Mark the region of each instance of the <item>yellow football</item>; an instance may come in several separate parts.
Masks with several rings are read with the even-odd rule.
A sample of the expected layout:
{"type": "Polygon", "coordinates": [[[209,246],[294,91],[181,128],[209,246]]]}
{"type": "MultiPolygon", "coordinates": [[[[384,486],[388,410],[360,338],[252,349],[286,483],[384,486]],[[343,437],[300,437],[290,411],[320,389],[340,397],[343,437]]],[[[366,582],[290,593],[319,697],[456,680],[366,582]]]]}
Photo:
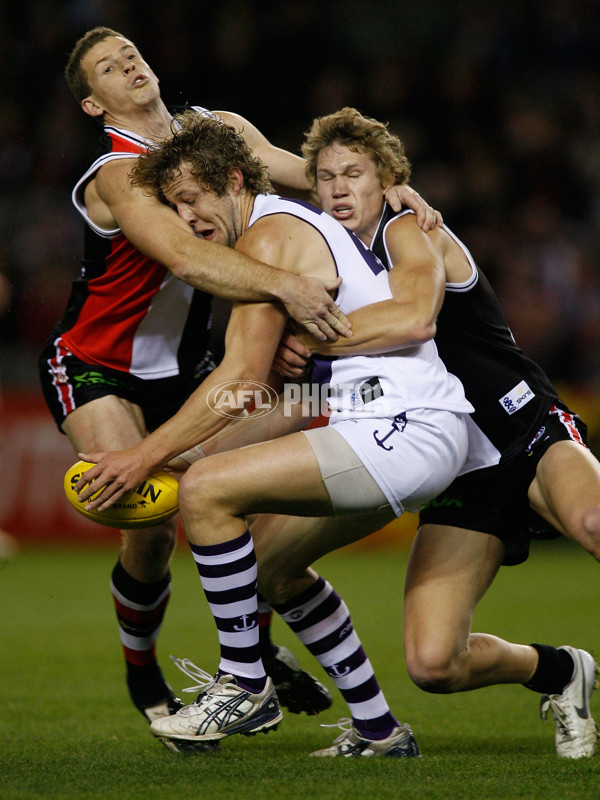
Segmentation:
{"type": "Polygon", "coordinates": [[[161,469],[152,473],[136,489],[125,492],[116,502],[104,511],[93,510],[89,511],[85,509],[86,503],[79,502],[74,488],[83,473],[94,464],[78,460],[66,473],[64,479],[64,490],[69,503],[84,517],[100,524],[120,529],[137,529],[149,527],[172,517],[178,510],[178,483],[176,479],[161,469]]]}

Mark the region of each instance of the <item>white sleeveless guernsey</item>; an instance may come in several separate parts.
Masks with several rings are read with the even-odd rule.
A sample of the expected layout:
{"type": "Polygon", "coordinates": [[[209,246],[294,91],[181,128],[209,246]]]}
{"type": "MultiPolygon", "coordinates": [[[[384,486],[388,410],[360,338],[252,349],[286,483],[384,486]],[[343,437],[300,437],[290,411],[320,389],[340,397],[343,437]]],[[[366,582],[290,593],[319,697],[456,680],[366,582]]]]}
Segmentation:
{"type": "MultiPolygon", "coordinates": [[[[466,429],[464,416],[473,411],[459,380],[448,372],[439,357],[434,342],[430,340],[424,344],[374,356],[316,357],[314,379],[329,388],[330,424],[346,439],[385,494],[397,515],[405,509],[414,510],[436,494],[435,487],[445,488],[456,475],[466,456],[466,429]]],[[[322,234],[328,245],[338,273],[343,279],[335,302],[347,314],[365,305],[392,298],[387,272],[376,256],[338,222],[310,204],[273,195],[258,195],[255,200],[249,226],[262,217],[274,214],[288,214],[306,221],[322,234]]]]}
{"type": "MultiPolygon", "coordinates": [[[[316,373],[319,381],[329,383],[331,392],[329,402],[332,412],[331,421],[360,417],[393,416],[400,412],[420,408],[448,410],[460,413],[471,413],[474,407],[466,400],[462,385],[456,377],[448,373],[438,354],[434,341],[430,340],[424,344],[379,355],[328,358],[316,357],[316,373]],[[365,399],[348,388],[358,389],[364,382],[377,377],[381,386],[382,394],[371,399],[368,391],[365,399]]],[[[372,252],[353,234],[336,221],[312,205],[272,195],[261,195],[256,198],[250,225],[262,216],[284,213],[298,217],[308,222],[323,235],[331,251],[338,273],[344,279],[335,301],[346,315],[365,305],[392,298],[386,270],[372,252]]]]}

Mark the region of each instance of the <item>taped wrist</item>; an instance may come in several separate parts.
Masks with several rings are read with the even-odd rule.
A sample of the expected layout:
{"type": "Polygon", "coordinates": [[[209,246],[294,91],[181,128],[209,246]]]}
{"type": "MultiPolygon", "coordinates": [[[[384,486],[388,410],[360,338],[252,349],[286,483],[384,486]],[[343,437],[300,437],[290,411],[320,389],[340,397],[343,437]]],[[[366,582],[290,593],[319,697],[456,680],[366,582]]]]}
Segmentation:
{"type": "Polygon", "coordinates": [[[177,457],[182,459],[191,465],[196,461],[207,456],[203,449],[200,445],[196,445],[196,446],[181,454],[177,457]]]}

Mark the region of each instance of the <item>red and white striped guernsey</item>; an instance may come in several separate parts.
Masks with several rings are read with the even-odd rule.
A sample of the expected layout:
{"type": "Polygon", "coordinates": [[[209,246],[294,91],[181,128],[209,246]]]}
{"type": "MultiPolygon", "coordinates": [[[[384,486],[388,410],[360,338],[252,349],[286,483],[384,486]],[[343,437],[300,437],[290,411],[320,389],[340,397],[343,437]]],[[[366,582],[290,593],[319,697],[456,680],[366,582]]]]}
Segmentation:
{"type": "Polygon", "coordinates": [[[198,363],[206,351],[210,321],[210,296],[194,290],[171,274],[165,267],[145,256],[131,244],[119,229],[102,230],[89,217],[83,200],[85,187],[103,165],[114,159],[131,158],[147,151],[152,142],[125,130],[104,126],[110,150],[97,159],[77,183],[72,194],[73,203],[86,221],[85,244],[81,275],[74,283],[69,305],[60,325],[62,344],[82,361],[130,373],[144,379],[155,379],[175,376],[198,363]]]}

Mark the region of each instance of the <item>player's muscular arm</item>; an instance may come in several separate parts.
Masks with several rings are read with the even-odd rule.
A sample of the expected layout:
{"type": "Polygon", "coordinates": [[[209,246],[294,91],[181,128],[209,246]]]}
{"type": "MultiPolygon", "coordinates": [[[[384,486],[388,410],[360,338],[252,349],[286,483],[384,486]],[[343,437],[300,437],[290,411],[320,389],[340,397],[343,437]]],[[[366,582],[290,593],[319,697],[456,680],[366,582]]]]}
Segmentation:
{"type": "Polygon", "coordinates": [[[252,389],[256,382],[267,383],[273,356],[286,319],[285,314],[270,304],[236,304],[232,310],[225,338],[225,354],[220,364],[192,395],[177,414],[138,445],[152,469],[196,443],[205,441],[229,424],[230,417],[215,413],[215,390],[225,384],[230,384],[227,396],[217,398],[221,401],[220,410],[235,416],[242,411],[251,397],[243,390],[252,389]],[[229,400],[224,398],[231,399],[231,407],[225,408],[229,400]]]}
{"type": "Polygon", "coordinates": [[[131,185],[129,178],[132,160],[119,160],[108,163],[100,170],[95,182],[98,196],[112,215],[116,224],[133,244],[147,256],[163,264],[181,279],[195,287],[230,300],[259,301],[274,299],[269,293],[260,289],[260,283],[276,271],[265,265],[255,264],[229,248],[197,238],[191,229],[173,210],[158,199],[131,185]]]}
{"type": "Polygon", "coordinates": [[[102,167],[86,196],[95,199],[93,221],[104,227],[107,221],[112,221],[109,228],[120,227],[127,238],[144,254],[164,265],[177,277],[196,288],[226,299],[251,302],[278,301],[284,305],[290,315],[315,336],[337,338],[337,333],[350,334],[347,320],[327,293],[327,289],[340,284],[337,280],[326,285],[319,281],[284,272],[276,267],[261,263],[229,248],[195,237],[189,226],[169,207],[131,184],[129,178],[132,160],[124,159],[112,161],[102,167]]]}
{"type": "MultiPolygon", "coordinates": [[[[152,469],[195,444],[207,440],[227,425],[228,418],[215,414],[210,407],[212,389],[230,381],[232,385],[232,396],[236,398],[236,386],[242,391],[257,382],[264,383],[268,381],[274,356],[287,318],[280,308],[272,304],[236,304],[232,311],[225,336],[225,355],[220,365],[201,385],[175,416],[137,446],[138,451],[144,454],[145,467],[152,469]]],[[[309,225],[289,215],[271,215],[258,220],[237,242],[235,250],[268,263],[277,262],[285,272],[311,273],[325,279],[335,272],[330,252],[323,238],[309,225]]],[[[234,413],[244,407],[238,399],[228,413],[234,413]]]]}
{"type": "Polygon", "coordinates": [[[236,244],[236,249],[269,264],[278,264],[286,274],[317,278],[325,282],[331,282],[337,273],[331,252],[323,236],[311,225],[303,220],[288,214],[281,213],[264,216],[248,229],[236,244]]]}
{"type": "Polygon", "coordinates": [[[216,114],[226,123],[242,133],[244,138],[255,154],[267,166],[271,180],[276,183],[294,190],[309,190],[309,185],[304,172],[305,162],[303,158],[275,146],[253,125],[241,116],[231,112],[217,111],[216,114]]]}
{"type": "MultiPolygon", "coordinates": [[[[191,396],[174,416],[133,448],[116,452],[79,454],[86,461],[94,462],[95,466],[86,471],[76,487],[83,502],[103,487],[101,493],[89,504],[90,508],[105,508],[119,498],[123,492],[133,488],[156,467],[166,463],[175,456],[212,437],[227,425],[230,418],[214,412],[215,390],[230,383],[229,395],[236,399],[229,412],[243,409],[246,397],[240,394],[247,382],[265,382],[270,374],[272,362],[286,321],[286,314],[275,304],[244,304],[234,305],[225,335],[225,354],[221,363],[191,396]]],[[[327,277],[332,267],[330,254],[323,251],[322,238],[307,224],[298,227],[299,221],[287,215],[276,215],[259,220],[237,241],[236,249],[249,256],[276,261],[286,270],[307,272],[316,270],[320,276],[327,277]]]]}
{"type": "Polygon", "coordinates": [[[85,453],[85,460],[94,462],[95,466],[89,469],[76,487],[82,500],[86,500],[102,486],[106,487],[100,496],[90,503],[90,507],[104,508],[117,500],[123,492],[135,487],[156,467],[164,464],[175,456],[212,437],[229,424],[231,418],[215,411],[215,402],[219,400],[219,410],[224,411],[223,402],[233,401],[227,409],[228,414],[240,413],[251,396],[244,389],[253,389],[255,382],[265,383],[269,375],[272,361],[286,318],[285,314],[272,304],[236,304],[232,311],[226,334],[224,358],[218,368],[209,375],[174,416],[133,448],[107,453],[85,453]]]}
{"type": "Polygon", "coordinates": [[[427,235],[418,226],[413,215],[406,215],[392,222],[386,232],[386,242],[393,265],[389,278],[393,299],[375,303],[352,312],[349,317],[353,325],[354,334],[352,339],[331,346],[314,341],[302,333],[298,338],[310,351],[328,355],[375,354],[420,344],[432,338],[436,331],[436,319],[443,301],[446,282],[442,239],[448,235],[437,228],[427,235]]]}
{"type": "MultiPolygon", "coordinates": [[[[286,215],[273,215],[261,219],[251,227],[237,243],[236,248],[268,263],[277,262],[292,270],[304,272],[313,272],[320,267],[324,273],[335,272],[329,251],[325,246],[323,238],[304,223],[286,215]]],[[[205,456],[258,442],[282,436],[305,427],[313,419],[303,415],[302,404],[294,404],[285,408],[281,401],[274,411],[266,415],[254,414],[230,424],[208,439],[203,440],[201,446],[205,456]]],[[[273,387],[282,382],[278,375],[269,374],[269,352],[274,355],[285,320],[279,318],[277,324],[271,324],[265,331],[268,340],[261,338],[261,348],[251,344],[250,354],[242,356],[241,370],[246,370],[245,374],[248,381],[264,382],[273,387]]],[[[236,316],[232,315],[226,334],[226,349],[229,341],[236,342],[240,332],[234,327],[236,316]]],[[[170,463],[176,468],[186,468],[187,463],[175,459],[170,463]]],[[[226,352],[226,360],[232,356],[230,347],[226,352]]],[[[190,456],[193,460],[199,455],[191,452],[190,456]]]]}

